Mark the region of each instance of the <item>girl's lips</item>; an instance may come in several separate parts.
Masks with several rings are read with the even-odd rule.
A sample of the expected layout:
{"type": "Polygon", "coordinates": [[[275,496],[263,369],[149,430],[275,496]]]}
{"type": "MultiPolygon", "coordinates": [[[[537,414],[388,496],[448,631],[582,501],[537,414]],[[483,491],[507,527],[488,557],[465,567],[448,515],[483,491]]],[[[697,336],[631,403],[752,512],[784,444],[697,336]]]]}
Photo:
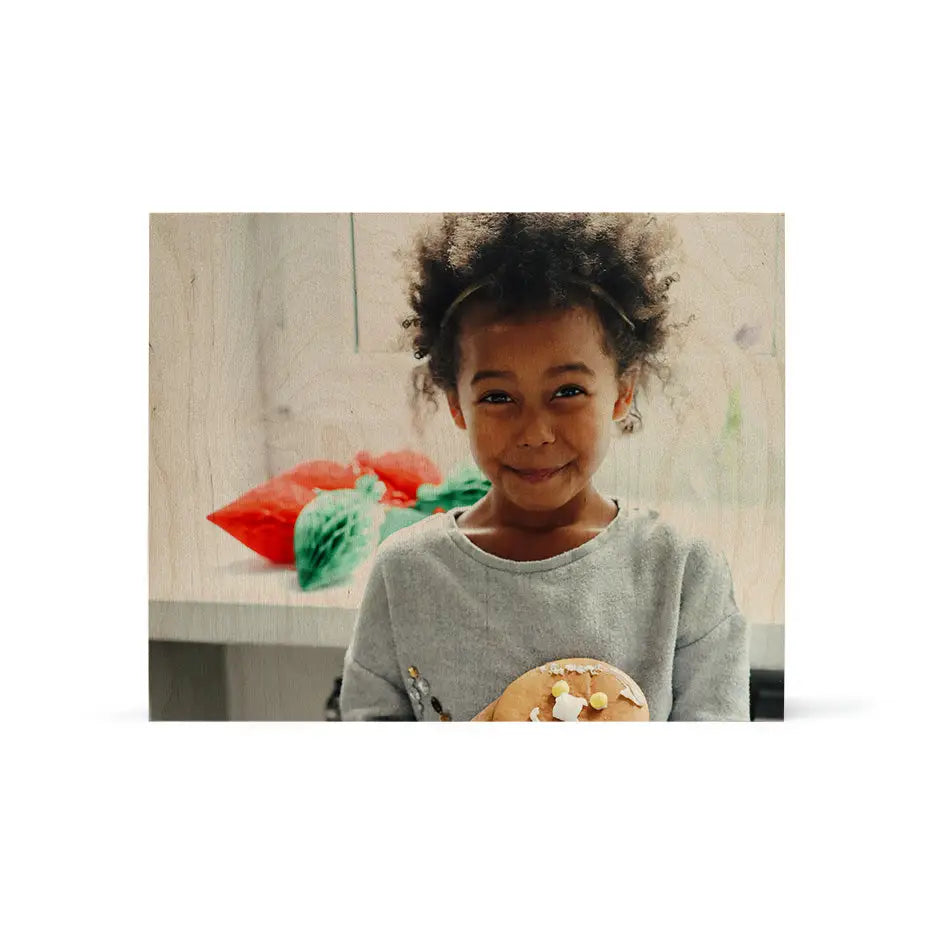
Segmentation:
{"type": "Polygon", "coordinates": [[[563,466],[556,469],[550,470],[524,471],[513,469],[520,477],[526,481],[533,482],[541,482],[553,477],[562,471],[567,466],[563,466]]]}

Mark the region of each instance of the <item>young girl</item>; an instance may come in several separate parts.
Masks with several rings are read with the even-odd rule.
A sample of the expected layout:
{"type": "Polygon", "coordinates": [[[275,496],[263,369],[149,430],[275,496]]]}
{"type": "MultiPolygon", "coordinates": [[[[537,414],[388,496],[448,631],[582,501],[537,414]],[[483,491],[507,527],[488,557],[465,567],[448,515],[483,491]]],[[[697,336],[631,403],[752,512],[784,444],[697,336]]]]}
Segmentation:
{"type": "Polygon", "coordinates": [[[415,358],[427,358],[426,382],[416,390],[444,392],[455,425],[467,433],[473,458],[492,486],[473,506],[434,515],[393,535],[380,544],[345,661],[340,710],[344,720],[469,720],[484,715],[509,683],[533,667],[563,657],[588,657],[608,662],[632,676],[644,691],[652,720],[749,720],[748,628],[734,601],[730,572],[724,558],[699,540],[685,538],[651,512],[626,518],[617,499],[598,492],[592,481],[607,452],[613,426],[634,419],[635,388],[666,339],[669,234],[650,217],[508,213],[446,216],[439,230],[419,241],[410,297],[414,316],[402,324],[411,331],[415,358]]]}

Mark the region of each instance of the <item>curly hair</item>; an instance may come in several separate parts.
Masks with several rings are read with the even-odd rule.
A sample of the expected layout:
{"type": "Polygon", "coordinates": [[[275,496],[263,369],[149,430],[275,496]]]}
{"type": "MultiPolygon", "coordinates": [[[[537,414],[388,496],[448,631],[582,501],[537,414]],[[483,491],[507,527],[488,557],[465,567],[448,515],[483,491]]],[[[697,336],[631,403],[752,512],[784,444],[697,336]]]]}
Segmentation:
{"type": "MultiPolygon", "coordinates": [[[[416,418],[421,400],[437,407],[437,391],[455,391],[459,369],[458,314],[444,318],[451,304],[466,288],[487,281],[473,296],[493,303],[498,315],[509,318],[534,310],[560,310],[583,304],[596,310],[603,328],[604,350],[615,360],[619,376],[639,364],[641,383],[647,366],[661,377],[663,362],[657,359],[668,337],[668,289],[678,276],[668,271],[674,239],[672,228],[650,215],[566,213],[471,213],[444,215],[441,225],[416,239],[410,272],[409,299],[414,316],[401,321],[415,358],[428,360],[413,370],[411,405],[416,418]],[[584,280],[596,285],[620,306],[634,325],[631,329],[607,303],[595,301],[584,280]]],[[[632,432],[642,417],[634,406],[620,426],[623,432],[632,432]]]]}

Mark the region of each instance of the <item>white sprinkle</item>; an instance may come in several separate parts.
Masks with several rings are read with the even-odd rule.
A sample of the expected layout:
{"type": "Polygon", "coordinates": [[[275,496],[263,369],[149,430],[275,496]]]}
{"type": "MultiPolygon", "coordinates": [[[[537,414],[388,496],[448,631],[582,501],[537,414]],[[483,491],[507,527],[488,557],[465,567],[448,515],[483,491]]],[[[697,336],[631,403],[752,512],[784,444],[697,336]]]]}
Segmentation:
{"type": "Polygon", "coordinates": [[[552,713],[555,719],[566,721],[577,721],[580,712],[587,702],[582,698],[576,697],[568,693],[563,693],[557,697],[552,713]]]}
{"type": "Polygon", "coordinates": [[[629,700],[641,707],[646,705],[646,701],[642,692],[637,685],[631,686],[627,685],[620,691],[619,696],[629,700]]]}

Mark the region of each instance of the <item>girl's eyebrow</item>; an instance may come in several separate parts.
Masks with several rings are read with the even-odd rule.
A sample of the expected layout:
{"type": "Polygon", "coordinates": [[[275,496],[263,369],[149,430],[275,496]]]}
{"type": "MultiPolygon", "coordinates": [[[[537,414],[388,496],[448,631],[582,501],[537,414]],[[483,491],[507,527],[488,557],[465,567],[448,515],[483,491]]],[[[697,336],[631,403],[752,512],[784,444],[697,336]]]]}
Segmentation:
{"type": "MultiPolygon", "coordinates": [[[[545,377],[571,371],[583,373],[595,378],[595,372],[584,363],[579,361],[553,366],[547,369],[544,373],[545,377]]],[[[514,372],[501,370],[481,370],[475,373],[469,385],[473,385],[480,381],[490,378],[511,378],[515,377],[514,372]]]]}

